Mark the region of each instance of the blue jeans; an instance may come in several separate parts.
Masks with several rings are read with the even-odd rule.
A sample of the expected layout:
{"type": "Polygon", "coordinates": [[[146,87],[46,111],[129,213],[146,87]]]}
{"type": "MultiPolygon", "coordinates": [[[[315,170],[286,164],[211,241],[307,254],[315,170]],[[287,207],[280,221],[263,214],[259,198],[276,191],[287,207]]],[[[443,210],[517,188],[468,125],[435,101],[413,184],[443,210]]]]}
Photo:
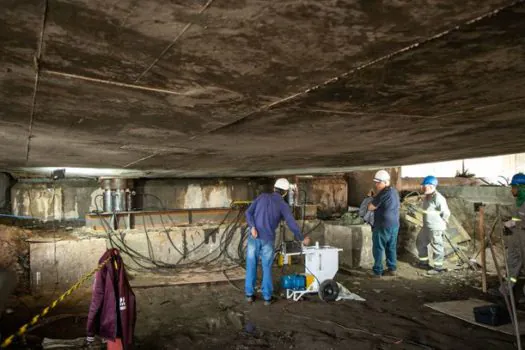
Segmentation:
{"type": "Polygon", "coordinates": [[[270,241],[266,241],[259,239],[254,239],[249,232],[249,236],[247,242],[246,265],[245,292],[245,296],[254,296],[257,278],[257,266],[260,258],[261,261],[263,275],[262,280],[262,295],[265,300],[271,300],[273,292],[272,268],[274,257],[274,242],[270,241]]]}
{"type": "Polygon", "coordinates": [[[386,264],[389,270],[395,271],[397,268],[397,240],[399,227],[393,227],[391,228],[374,228],[372,234],[373,248],[372,246],[374,261],[373,272],[377,275],[382,275],[384,267],[383,264],[383,258],[386,254],[386,264]]]}

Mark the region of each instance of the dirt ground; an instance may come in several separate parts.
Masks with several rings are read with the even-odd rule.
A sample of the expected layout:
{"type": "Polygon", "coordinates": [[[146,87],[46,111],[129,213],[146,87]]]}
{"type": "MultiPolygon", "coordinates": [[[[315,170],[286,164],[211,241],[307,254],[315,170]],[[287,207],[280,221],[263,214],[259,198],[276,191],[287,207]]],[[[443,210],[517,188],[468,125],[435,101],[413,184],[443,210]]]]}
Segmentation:
{"type": "MultiPolygon", "coordinates": [[[[270,306],[264,306],[260,299],[252,305],[245,304],[242,291],[243,281],[224,283],[137,289],[138,317],[136,329],[136,349],[381,349],[515,349],[514,337],[475,326],[432,310],[422,305],[428,302],[466,299],[470,297],[485,298],[479,289],[479,276],[463,272],[452,272],[438,278],[421,277],[419,272],[405,263],[400,263],[400,276],[393,278],[371,279],[367,271],[355,270],[339,273],[336,279],[353,292],[365,298],[367,302],[347,301],[328,303],[322,302],[315,294],[297,303],[280,298],[270,306]]],[[[43,337],[70,339],[84,336],[86,314],[90,296],[79,292],[53,310],[42,326],[32,330],[26,338],[28,346],[17,346],[12,348],[37,348],[43,337]]],[[[15,313],[3,317],[0,326],[3,335],[14,331],[50,300],[51,296],[37,298],[25,295],[12,298],[11,303],[15,313]]],[[[275,270],[276,283],[281,273],[280,269],[275,270]]]]}

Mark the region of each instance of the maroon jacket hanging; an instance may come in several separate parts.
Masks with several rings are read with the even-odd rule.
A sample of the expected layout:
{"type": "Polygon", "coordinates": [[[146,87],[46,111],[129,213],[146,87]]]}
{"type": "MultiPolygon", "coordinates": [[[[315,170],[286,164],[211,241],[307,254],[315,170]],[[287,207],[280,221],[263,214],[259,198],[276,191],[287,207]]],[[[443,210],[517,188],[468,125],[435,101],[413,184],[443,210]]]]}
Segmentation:
{"type": "Polygon", "coordinates": [[[111,256],[111,259],[100,271],[96,273],[93,288],[92,300],[90,305],[87,324],[87,336],[90,337],[97,335],[102,338],[114,341],[117,338],[121,338],[124,349],[130,349],[133,343],[134,332],[136,317],[136,307],[135,296],[129,283],[122,259],[117,249],[111,249],[106,251],[99,261],[99,265],[111,256]]]}

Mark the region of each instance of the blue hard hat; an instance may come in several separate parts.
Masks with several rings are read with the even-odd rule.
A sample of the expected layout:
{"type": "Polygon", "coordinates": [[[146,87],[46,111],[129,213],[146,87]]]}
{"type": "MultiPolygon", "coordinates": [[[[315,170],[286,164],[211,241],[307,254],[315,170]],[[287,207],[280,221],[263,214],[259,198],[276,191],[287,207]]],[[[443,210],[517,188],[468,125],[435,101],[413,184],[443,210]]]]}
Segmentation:
{"type": "Polygon", "coordinates": [[[438,184],[438,179],[434,176],[428,176],[424,178],[421,184],[422,186],[429,185],[437,186],[438,184]]]}
{"type": "Polygon", "coordinates": [[[511,185],[525,185],[525,174],[523,173],[518,173],[513,176],[511,181],[511,185]]]}

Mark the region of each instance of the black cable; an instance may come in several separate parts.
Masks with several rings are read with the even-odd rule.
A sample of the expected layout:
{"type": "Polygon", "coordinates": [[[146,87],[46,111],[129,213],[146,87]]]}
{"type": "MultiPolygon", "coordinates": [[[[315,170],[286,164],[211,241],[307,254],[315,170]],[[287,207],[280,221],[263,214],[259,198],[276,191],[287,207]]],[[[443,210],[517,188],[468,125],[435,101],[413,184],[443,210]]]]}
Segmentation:
{"type": "MultiPolygon", "coordinates": [[[[116,233],[109,223],[100,213],[97,202],[95,201],[97,213],[101,220],[111,246],[115,247],[128,256],[136,265],[145,270],[171,269],[176,268],[196,266],[213,255],[217,255],[207,261],[206,264],[212,264],[224,256],[240,265],[244,258],[243,251],[241,247],[245,240],[244,234],[241,237],[239,246],[237,251],[238,257],[232,256],[229,250],[237,229],[240,227],[243,215],[247,208],[242,208],[237,215],[234,220],[227,225],[217,247],[205,255],[193,260],[182,263],[185,258],[184,254],[178,249],[172,239],[161,215],[161,222],[168,239],[172,245],[182,257],[174,264],[157,260],[154,256],[152,245],[144,217],[143,221],[147,242],[148,240],[148,251],[149,257],[142,254],[133,249],[125,242],[123,232],[116,233]]],[[[227,213],[221,222],[210,234],[220,233],[221,228],[231,214],[233,206],[227,213]]],[[[187,253],[189,254],[197,250],[205,244],[204,238],[203,241],[187,253]]],[[[159,197],[154,195],[150,195],[158,200],[162,208],[166,209],[159,197]]],[[[169,220],[173,223],[172,217],[168,215],[169,220]]],[[[145,196],[150,194],[142,194],[145,196]]]]}

